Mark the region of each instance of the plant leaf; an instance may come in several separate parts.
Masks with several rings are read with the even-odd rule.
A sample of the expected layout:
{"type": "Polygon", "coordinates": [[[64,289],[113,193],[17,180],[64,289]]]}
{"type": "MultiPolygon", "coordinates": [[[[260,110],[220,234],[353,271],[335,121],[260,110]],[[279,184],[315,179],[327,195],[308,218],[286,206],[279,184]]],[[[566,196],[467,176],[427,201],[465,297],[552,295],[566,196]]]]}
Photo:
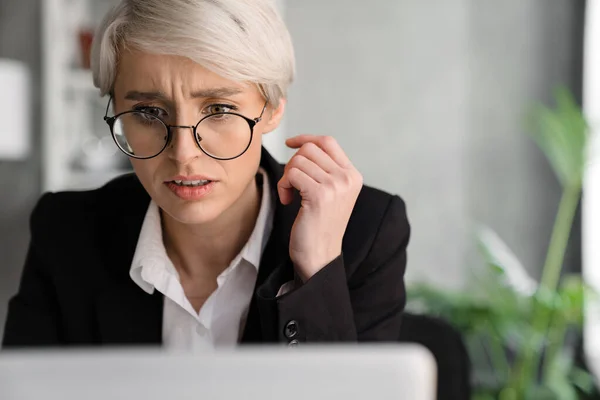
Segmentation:
{"type": "Polygon", "coordinates": [[[562,277],[557,293],[561,300],[560,305],[557,309],[561,314],[562,318],[570,324],[574,324],[580,328],[583,324],[585,300],[596,299],[597,294],[591,286],[587,285],[579,274],[570,274],[562,277]]]}
{"type": "Polygon", "coordinates": [[[522,295],[529,296],[533,294],[537,288],[537,284],[529,275],[521,263],[505,242],[491,229],[481,224],[476,230],[476,235],[479,247],[484,258],[487,263],[504,276],[505,283],[522,295]]]}
{"type": "Polygon", "coordinates": [[[563,187],[581,187],[585,163],[586,145],[588,130],[588,125],[581,110],[568,89],[562,87],[555,90],[556,109],[551,109],[542,105],[535,107],[532,113],[530,122],[532,126],[531,130],[532,137],[537,144],[544,153],[563,187]]]}
{"type": "Polygon", "coordinates": [[[591,395],[595,388],[595,380],[594,376],[590,373],[580,368],[576,367],[572,367],[569,378],[573,384],[586,394],[591,395]]]}
{"type": "Polygon", "coordinates": [[[574,387],[568,382],[565,380],[562,379],[551,382],[548,386],[549,388],[555,395],[555,400],[578,400],[578,396],[576,391],[574,387]]]}

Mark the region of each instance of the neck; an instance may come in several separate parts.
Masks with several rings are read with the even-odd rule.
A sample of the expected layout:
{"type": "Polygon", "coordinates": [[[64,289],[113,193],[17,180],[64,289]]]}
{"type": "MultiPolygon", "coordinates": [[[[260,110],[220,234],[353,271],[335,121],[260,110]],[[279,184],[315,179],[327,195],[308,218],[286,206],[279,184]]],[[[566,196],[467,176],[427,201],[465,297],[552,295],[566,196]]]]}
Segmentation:
{"type": "Polygon", "coordinates": [[[261,193],[253,179],[238,201],[215,220],[205,224],[197,225],[184,224],[171,218],[166,213],[162,213],[163,233],[163,240],[168,254],[180,274],[191,279],[215,279],[228,267],[231,262],[240,252],[248,240],[254,228],[261,204],[261,193]]]}

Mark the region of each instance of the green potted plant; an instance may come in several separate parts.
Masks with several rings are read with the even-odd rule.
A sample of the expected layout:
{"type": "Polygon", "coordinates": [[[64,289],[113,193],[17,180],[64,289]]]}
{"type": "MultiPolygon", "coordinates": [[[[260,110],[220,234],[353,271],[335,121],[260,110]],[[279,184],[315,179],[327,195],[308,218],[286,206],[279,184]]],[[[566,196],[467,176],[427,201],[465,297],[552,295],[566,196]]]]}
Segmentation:
{"type": "Polygon", "coordinates": [[[562,185],[562,193],[540,282],[533,280],[504,242],[491,230],[485,227],[476,227],[476,238],[485,267],[473,271],[471,285],[468,291],[445,291],[422,282],[409,288],[409,309],[444,317],[463,333],[474,368],[474,399],[526,400],[578,399],[580,395],[594,391],[594,378],[576,365],[572,336],[580,334],[583,321],[584,298],[592,294],[579,275],[566,275],[562,272],[565,252],[582,191],[582,183],[585,161],[588,126],[581,110],[567,89],[561,88],[556,91],[556,107],[551,109],[542,105],[536,106],[531,119],[532,137],[546,156],[562,185]]]}

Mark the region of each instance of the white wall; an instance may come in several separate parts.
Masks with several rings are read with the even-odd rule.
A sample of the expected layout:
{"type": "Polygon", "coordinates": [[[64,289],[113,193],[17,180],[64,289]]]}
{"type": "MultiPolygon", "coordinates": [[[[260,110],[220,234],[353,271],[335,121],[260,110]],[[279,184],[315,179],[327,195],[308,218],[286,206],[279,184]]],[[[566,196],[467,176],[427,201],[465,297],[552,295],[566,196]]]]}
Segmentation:
{"type": "MultiPolygon", "coordinates": [[[[600,183],[600,58],[600,2],[589,2],[586,20],[586,46],[584,92],[584,109],[590,125],[592,137],[589,153],[589,163],[584,181],[583,216],[584,225],[583,256],[583,273],[586,280],[596,291],[600,291],[600,245],[600,183]]],[[[598,362],[600,351],[600,301],[587,301],[584,332],[586,353],[591,357],[590,367],[596,376],[600,376],[600,366],[598,362]]]]}

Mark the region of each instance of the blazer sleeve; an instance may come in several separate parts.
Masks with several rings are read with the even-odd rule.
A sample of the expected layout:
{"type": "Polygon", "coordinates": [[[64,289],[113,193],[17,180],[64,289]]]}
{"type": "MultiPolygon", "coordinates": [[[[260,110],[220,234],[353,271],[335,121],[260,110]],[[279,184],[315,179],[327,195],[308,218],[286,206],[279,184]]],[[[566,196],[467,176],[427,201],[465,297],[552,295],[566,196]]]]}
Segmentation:
{"type": "Polygon", "coordinates": [[[305,342],[345,342],[362,341],[393,342],[399,339],[401,320],[406,301],[404,278],[406,263],[406,250],[410,235],[410,227],[407,220],[404,203],[398,196],[392,197],[367,255],[352,272],[352,276],[348,277],[343,254],[334,260],[301,286],[282,296],[276,298],[276,289],[269,289],[280,284],[278,275],[273,273],[258,292],[260,302],[261,314],[272,314],[277,321],[276,341],[294,344],[305,342]]]}
{"type": "Polygon", "coordinates": [[[47,346],[60,344],[58,325],[58,305],[53,286],[45,261],[39,252],[39,245],[44,239],[44,233],[46,216],[49,211],[48,207],[51,195],[47,194],[39,201],[32,214],[30,221],[31,239],[18,291],[16,295],[9,300],[7,319],[5,325],[2,348],[34,346],[47,346]]]}

